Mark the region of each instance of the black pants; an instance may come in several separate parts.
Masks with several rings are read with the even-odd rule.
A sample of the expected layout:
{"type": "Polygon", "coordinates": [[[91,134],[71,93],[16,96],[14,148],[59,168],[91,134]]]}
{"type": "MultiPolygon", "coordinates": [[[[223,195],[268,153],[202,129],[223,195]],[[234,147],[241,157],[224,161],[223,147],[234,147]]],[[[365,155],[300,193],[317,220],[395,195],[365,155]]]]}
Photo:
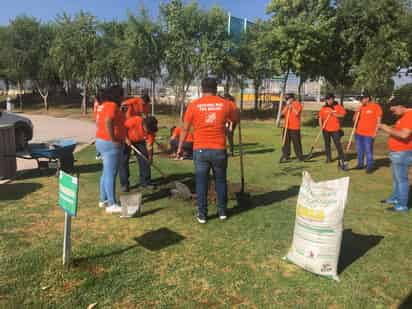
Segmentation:
{"type": "MultiPolygon", "coordinates": [[[[130,174],[129,167],[129,163],[130,157],[132,150],[128,145],[124,144],[121,153],[121,161],[119,173],[121,185],[123,187],[129,187],[129,178],[130,174]]],[[[136,158],[138,162],[139,166],[140,178],[140,185],[145,186],[150,184],[151,178],[151,171],[150,164],[144,159],[140,156],[136,154],[136,158]]],[[[146,142],[142,142],[138,143],[133,143],[134,146],[148,159],[148,153],[146,145],[146,142]]]]}
{"type": "Polygon", "coordinates": [[[303,155],[301,139],[301,135],[300,130],[297,130],[287,129],[285,144],[282,150],[284,158],[289,159],[291,154],[291,143],[293,143],[293,145],[296,156],[299,160],[304,160],[303,155]]]}
{"type": "MultiPolygon", "coordinates": [[[[193,155],[193,143],[191,142],[184,142],[183,145],[183,157],[188,159],[192,159],[193,155]]],[[[170,146],[172,153],[176,153],[178,149],[179,141],[178,139],[174,139],[170,141],[170,146]]]]}
{"type": "Polygon", "coordinates": [[[339,160],[345,161],[345,156],[341,142],[341,136],[342,136],[340,131],[331,132],[323,131],[323,134],[325,146],[325,152],[327,160],[331,160],[332,159],[331,146],[331,139],[332,139],[338,152],[339,160]]]}
{"type": "Polygon", "coordinates": [[[233,157],[234,153],[234,130],[230,131],[232,130],[226,129],[226,134],[230,150],[230,152],[232,155],[233,157]]]}

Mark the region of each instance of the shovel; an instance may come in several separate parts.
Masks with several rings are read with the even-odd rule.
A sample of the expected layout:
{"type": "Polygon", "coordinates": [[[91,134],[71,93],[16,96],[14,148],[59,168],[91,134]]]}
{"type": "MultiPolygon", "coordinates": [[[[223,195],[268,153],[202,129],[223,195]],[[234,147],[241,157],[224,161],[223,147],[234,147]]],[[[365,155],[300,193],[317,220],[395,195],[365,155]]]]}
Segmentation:
{"type": "MultiPolygon", "coordinates": [[[[157,170],[164,179],[168,179],[168,175],[163,172],[159,167],[154,164],[142,153],[134,146],[131,144],[130,146],[133,151],[140,157],[143,159],[150,165],[157,170]]],[[[192,196],[190,189],[184,184],[178,181],[173,181],[175,187],[174,191],[179,193],[182,197],[187,196],[190,192],[190,195],[189,200],[192,196]]]]}
{"type": "Polygon", "coordinates": [[[332,114],[331,112],[327,117],[322,126],[320,131],[315,139],[314,143],[312,144],[310,152],[307,157],[306,160],[307,161],[313,158],[313,152],[324,130],[325,129],[328,122],[332,114]]]}
{"type": "Polygon", "coordinates": [[[356,116],[355,121],[350,137],[349,141],[347,145],[346,152],[349,152],[350,149],[352,144],[353,140],[357,127],[360,117],[360,111],[358,111],[356,116]]]}
{"type": "Polygon", "coordinates": [[[288,131],[289,121],[291,110],[289,107],[288,110],[285,121],[283,134],[282,137],[282,154],[281,158],[279,162],[282,163],[282,159],[284,155],[283,154],[283,149],[286,143],[286,140],[288,131]]]}

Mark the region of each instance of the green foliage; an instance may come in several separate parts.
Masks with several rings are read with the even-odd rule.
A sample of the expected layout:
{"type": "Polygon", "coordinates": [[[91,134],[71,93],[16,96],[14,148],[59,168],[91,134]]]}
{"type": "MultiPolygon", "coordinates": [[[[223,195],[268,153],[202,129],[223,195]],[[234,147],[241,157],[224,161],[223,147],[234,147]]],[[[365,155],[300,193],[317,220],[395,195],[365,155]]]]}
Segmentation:
{"type": "Polygon", "coordinates": [[[176,98],[178,103],[183,105],[189,87],[195,79],[199,77],[202,70],[201,43],[202,25],[203,15],[196,2],[191,2],[185,6],[182,0],[172,0],[168,3],[162,4],[160,8],[167,48],[165,52],[165,62],[168,73],[168,81],[176,88],[176,98]]]}
{"type": "Polygon", "coordinates": [[[96,19],[92,14],[81,12],[72,17],[65,13],[56,19],[56,32],[52,47],[50,52],[57,66],[60,78],[66,82],[75,81],[80,81],[86,89],[90,88],[94,82],[97,76],[97,69],[96,52],[98,48],[97,23],[96,19]]]}

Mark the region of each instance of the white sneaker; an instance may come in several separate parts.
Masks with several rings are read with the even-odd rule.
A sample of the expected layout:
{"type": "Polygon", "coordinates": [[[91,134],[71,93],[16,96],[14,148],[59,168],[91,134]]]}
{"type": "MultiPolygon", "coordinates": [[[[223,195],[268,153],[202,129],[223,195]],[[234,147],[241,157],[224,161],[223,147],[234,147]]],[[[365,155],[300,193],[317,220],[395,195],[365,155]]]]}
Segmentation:
{"type": "Polygon", "coordinates": [[[99,202],[98,206],[100,207],[98,208],[104,208],[108,207],[108,202],[106,201],[102,202],[99,202]]]}
{"type": "Polygon", "coordinates": [[[112,213],[110,214],[117,213],[121,213],[122,211],[122,207],[116,204],[113,205],[106,208],[106,213],[112,213]]]}

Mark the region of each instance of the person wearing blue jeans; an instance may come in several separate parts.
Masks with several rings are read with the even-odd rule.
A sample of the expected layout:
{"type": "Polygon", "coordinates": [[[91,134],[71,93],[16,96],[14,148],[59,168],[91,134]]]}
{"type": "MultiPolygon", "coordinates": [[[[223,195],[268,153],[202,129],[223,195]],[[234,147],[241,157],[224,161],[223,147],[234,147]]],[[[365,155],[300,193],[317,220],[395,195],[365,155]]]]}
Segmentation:
{"type": "Polygon", "coordinates": [[[372,170],[374,167],[374,158],[373,153],[374,139],[373,137],[356,134],[355,138],[356,140],[356,145],[357,149],[358,157],[357,169],[363,169],[365,165],[365,155],[366,157],[366,166],[367,170],[372,170]]]}
{"type": "Polygon", "coordinates": [[[398,105],[391,107],[391,110],[399,119],[393,128],[383,124],[380,125],[380,129],[390,135],[388,143],[390,151],[390,158],[392,166],[393,178],[393,189],[392,194],[388,199],[381,201],[384,203],[394,205],[390,210],[400,212],[408,212],[409,193],[410,189],[408,176],[409,172],[409,167],[412,166],[412,110],[402,105],[398,105]]]}
{"type": "Polygon", "coordinates": [[[381,106],[377,103],[372,101],[371,96],[364,94],[361,98],[361,104],[354,115],[354,126],[356,130],[356,143],[358,155],[358,164],[356,169],[364,169],[365,165],[365,155],[366,157],[366,173],[371,174],[374,170],[374,161],[373,152],[374,140],[378,131],[378,128],[381,122],[383,112],[381,106]]]}
{"type": "Polygon", "coordinates": [[[103,171],[100,180],[100,193],[99,208],[105,208],[107,213],[120,213],[122,209],[116,200],[116,179],[119,169],[120,161],[121,147],[126,137],[126,130],[124,126],[125,118],[124,113],[121,111],[120,106],[123,94],[123,89],[117,85],[104,90],[101,95],[102,103],[99,107],[97,114],[96,150],[101,154],[103,161],[103,171]]]}
{"type": "Polygon", "coordinates": [[[96,147],[97,151],[101,154],[103,161],[103,170],[102,175],[100,181],[100,201],[107,203],[108,206],[116,205],[116,194],[115,183],[117,175],[119,170],[121,150],[121,145],[117,143],[111,141],[107,141],[102,139],[96,139],[96,147]]]}
{"type": "Polygon", "coordinates": [[[227,183],[226,179],[227,169],[227,154],[225,150],[200,149],[195,151],[193,156],[195,168],[196,180],[196,187],[198,210],[198,214],[200,218],[207,218],[208,212],[208,185],[210,170],[212,170],[215,178],[215,182],[217,198],[218,215],[225,215],[227,203],[227,183]]]}
{"type": "Polygon", "coordinates": [[[227,100],[221,97],[217,96],[217,81],[213,78],[207,78],[202,81],[202,98],[193,101],[189,104],[184,117],[184,124],[180,135],[177,156],[178,158],[183,152],[183,146],[192,126],[194,133],[194,156],[193,156],[195,168],[197,203],[198,208],[197,221],[202,224],[207,223],[208,207],[208,186],[210,169],[214,174],[217,199],[218,216],[220,220],[227,220],[226,210],[227,204],[227,167],[226,138],[225,131],[226,125],[229,121],[234,127],[239,121],[239,115],[235,103],[227,100]]]}

